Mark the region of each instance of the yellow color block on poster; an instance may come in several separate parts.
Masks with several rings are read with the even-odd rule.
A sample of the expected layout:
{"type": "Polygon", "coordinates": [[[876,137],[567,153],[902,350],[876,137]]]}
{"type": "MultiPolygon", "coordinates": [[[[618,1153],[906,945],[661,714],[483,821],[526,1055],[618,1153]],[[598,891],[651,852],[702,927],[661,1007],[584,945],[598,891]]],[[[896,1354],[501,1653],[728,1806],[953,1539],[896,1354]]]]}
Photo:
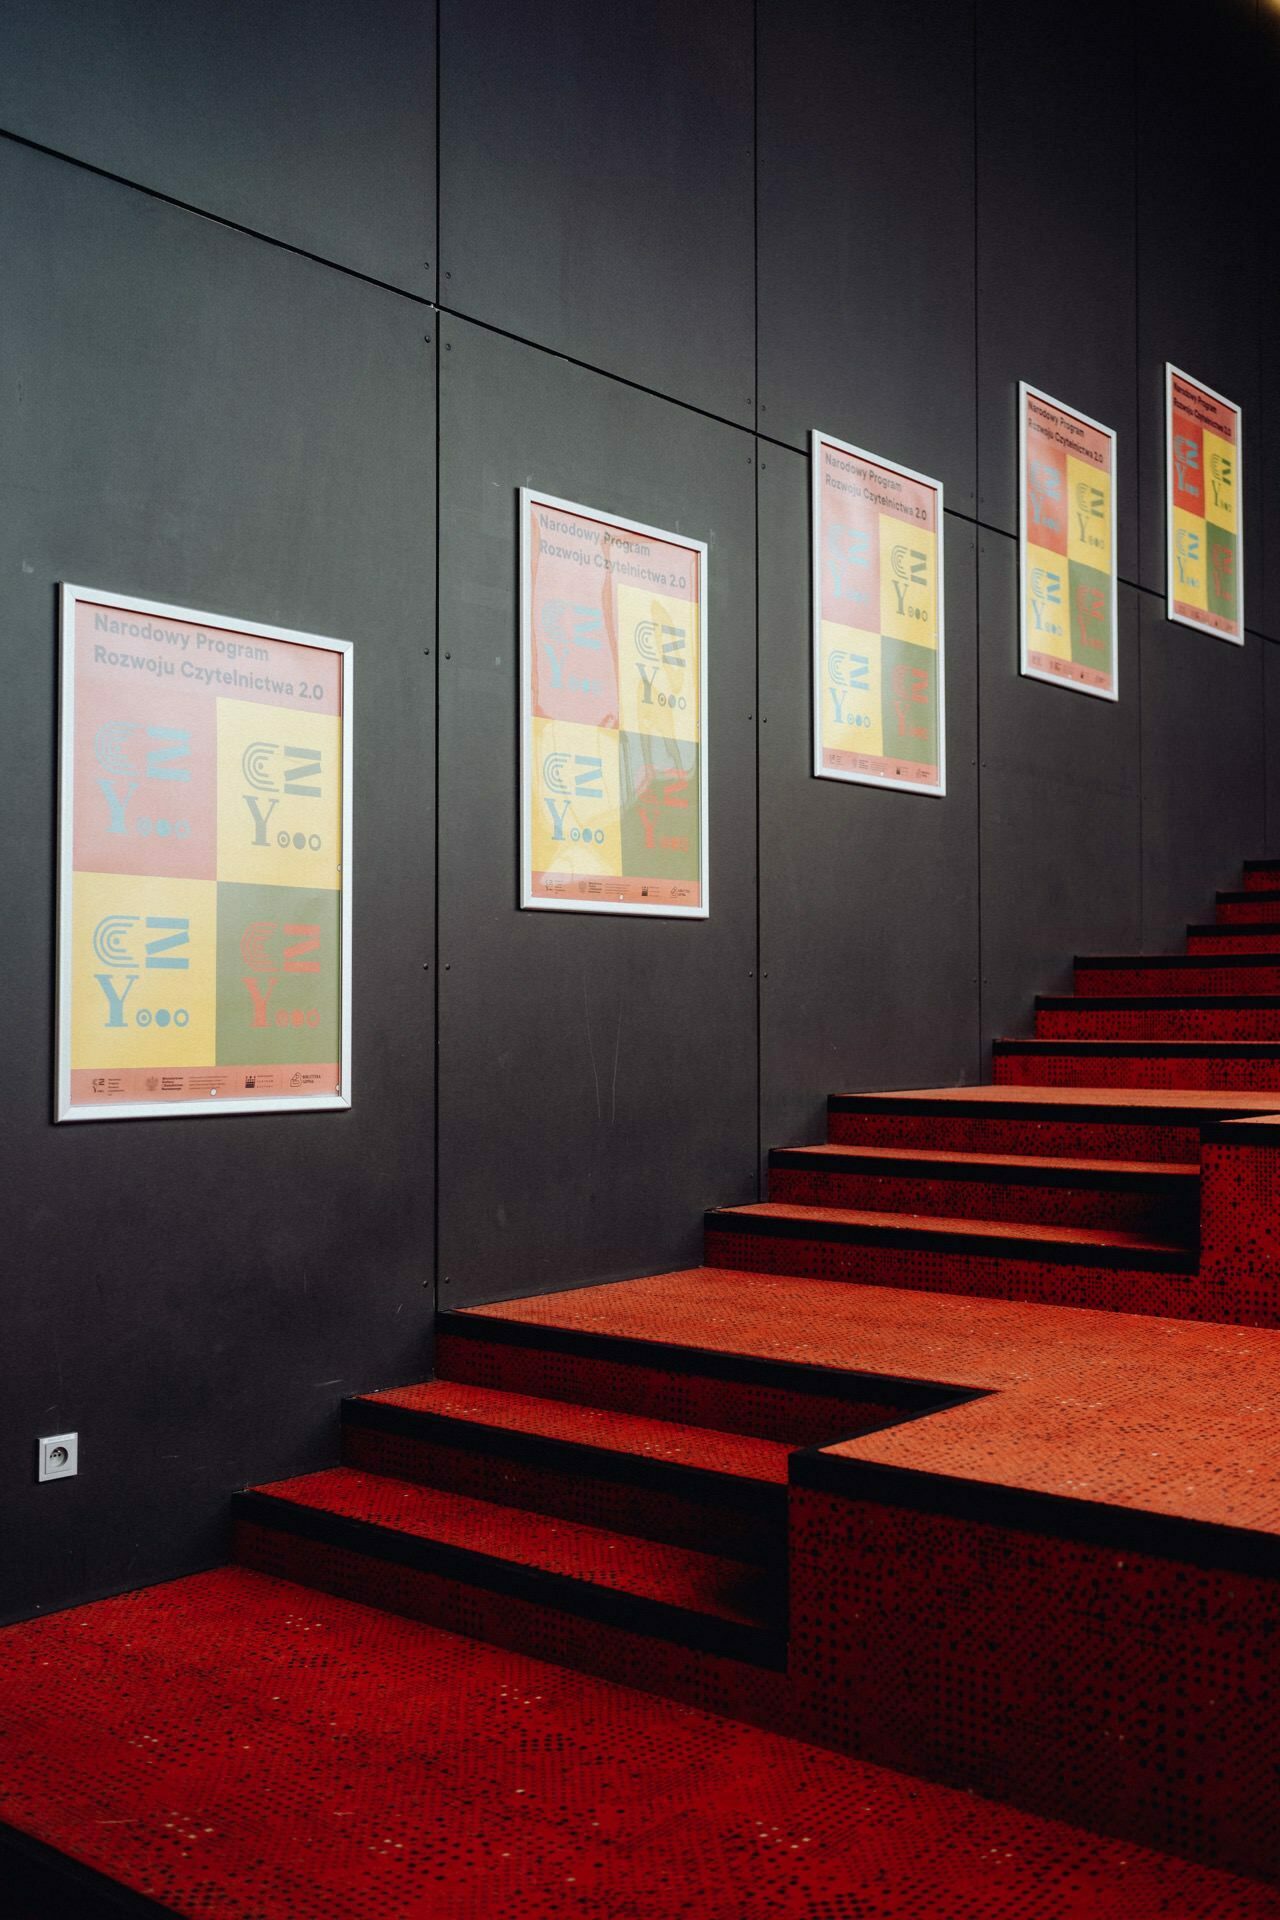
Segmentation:
{"type": "Polygon", "coordinates": [[[821,625],[821,736],[823,748],[878,757],[883,756],[882,636],[824,620],[821,625]]]}
{"type": "Polygon", "coordinates": [[[1207,428],[1204,432],[1205,505],[1206,518],[1221,529],[1234,533],[1238,531],[1239,465],[1237,448],[1207,428]]]}
{"type": "Polygon", "coordinates": [[[936,566],[936,539],[932,531],[914,527],[894,515],[882,514],[879,519],[881,632],[887,636],[937,650],[936,566]]]}
{"type": "Polygon", "coordinates": [[[699,739],[700,633],[697,603],[665,598],[640,588],[619,584],[616,591],[620,726],[625,731],[694,742],[699,739]]]}
{"type": "Polygon", "coordinates": [[[1206,524],[1202,519],[1178,508],[1173,508],[1173,593],[1175,599],[1207,612],[1207,547],[1206,524]]]}
{"type": "Polygon", "coordinates": [[[533,765],[527,770],[532,814],[532,862],[534,872],[570,871],[577,876],[590,873],[617,874],[622,868],[620,799],[619,736],[615,730],[534,717],[532,732],[533,765]]]}
{"type": "Polygon", "coordinates": [[[1071,657],[1067,561],[1063,556],[1029,543],[1026,548],[1026,589],[1025,627],[1027,643],[1030,651],[1069,661],[1071,657]]]}
{"type": "Polygon", "coordinates": [[[1106,573],[1111,572],[1111,477],[1089,463],[1067,454],[1067,488],[1068,558],[1106,573]]]}
{"type": "Polygon", "coordinates": [[[206,1063],[216,1059],[216,885],[213,881],[84,872],[73,876],[71,967],[72,1068],[85,1070],[180,1066],[206,1063]]]}
{"type": "Polygon", "coordinates": [[[333,716],[244,701],[219,699],[217,723],[218,788],[217,873],[221,881],[315,889],[336,889],[341,884],[341,720],[333,716]]]}

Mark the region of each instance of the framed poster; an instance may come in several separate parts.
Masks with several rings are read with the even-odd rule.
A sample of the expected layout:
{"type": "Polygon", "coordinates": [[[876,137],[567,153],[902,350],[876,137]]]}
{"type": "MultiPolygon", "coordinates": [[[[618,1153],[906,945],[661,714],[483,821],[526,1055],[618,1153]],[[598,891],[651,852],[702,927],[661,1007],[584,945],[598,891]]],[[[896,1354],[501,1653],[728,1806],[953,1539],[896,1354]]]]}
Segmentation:
{"type": "Polygon", "coordinates": [[[56,1117],[59,1121],[348,1107],[351,1101],[351,644],[64,584],[61,590],[61,668],[56,1117]]]}
{"type": "Polygon", "coordinates": [[[1242,472],[1242,409],[1166,363],[1166,574],[1167,618],[1237,644],[1244,644],[1242,472]]]}
{"type": "Polygon", "coordinates": [[[1024,382],[1019,385],[1019,494],[1020,667],[1023,674],[1101,698],[1118,700],[1118,620],[1116,558],[1115,432],[1024,382]]]}
{"type": "Polygon", "coordinates": [[[706,544],[642,525],[526,488],[520,491],[521,569],[522,908],[695,918],[708,915],[706,672],[706,544]]]}
{"type": "Polygon", "coordinates": [[[946,792],[945,666],[943,594],[943,489],[941,483],[814,430],[811,436],[814,775],[941,796],[946,792]]]}

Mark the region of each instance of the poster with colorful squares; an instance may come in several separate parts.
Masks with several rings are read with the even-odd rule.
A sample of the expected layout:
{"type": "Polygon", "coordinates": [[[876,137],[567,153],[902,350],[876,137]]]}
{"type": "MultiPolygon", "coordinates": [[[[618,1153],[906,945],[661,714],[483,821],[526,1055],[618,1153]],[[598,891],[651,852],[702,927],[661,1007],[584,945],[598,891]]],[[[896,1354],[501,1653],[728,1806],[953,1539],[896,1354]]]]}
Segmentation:
{"type": "Polygon", "coordinates": [[[1171,365],[1166,364],[1166,546],[1167,618],[1240,645],[1244,643],[1242,516],[1242,413],[1239,407],[1171,365]]]}
{"type": "Polygon", "coordinates": [[[814,775],[941,796],[946,790],[945,673],[943,591],[943,489],[941,483],[816,431],[811,436],[814,775]]]}
{"type": "Polygon", "coordinates": [[[1024,382],[1019,385],[1020,522],[1019,526],[1020,660],[1022,674],[1105,699],[1118,699],[1116,537],[1115,432],[1024,382]]]}
{"type": "Polygon", "coordinates": [[[61,591],[60,779],[56,1118],[72,1120],[350,1106],[351,650],[346,642],[67,585],[61,591]]]}
{"type": "Polygon", "coordinates": [[[525,488],[520,491],[521,567],[522,907],[588,912],[691,917],[708,915],[706,675],[706,546],[700,541],[645,526],[525,488]]]}

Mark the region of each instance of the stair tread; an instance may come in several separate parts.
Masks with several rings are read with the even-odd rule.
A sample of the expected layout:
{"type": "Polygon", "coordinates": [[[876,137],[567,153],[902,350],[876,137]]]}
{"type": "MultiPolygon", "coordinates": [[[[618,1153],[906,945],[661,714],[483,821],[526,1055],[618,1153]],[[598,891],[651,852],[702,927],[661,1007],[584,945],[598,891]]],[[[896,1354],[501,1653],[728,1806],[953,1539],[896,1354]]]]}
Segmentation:
{"type": "Polygon", "coordinates": [[[297,1920],[320,1913],[656,1915],[677,1905],[709,1916],[765,1912],[774,1920],[860,1911],[1059,1920],[1069,1911],[1099,1920],[1152,1920],[1156,1913],[1275,1920],[1280,1904],[1276,1889],[740,1723],[730,1727],[642,1692],[231,1566],[8,1628],[4,1705],[25,1736],[6,1742],[7,1820],[130,1887],[162,1886],[174,1911],[297,1920]],[[181,1774],[140,1758],[124,1740],[181,1729],[181,1774]],[[218,1837],[189,1847],[173,1823],[199,1779],[201,1823],[218,1837]]]}
{"type": "Polygon", "coordinates": [[[541,1398],[444,1379],[360,1396],[361,1400],[492,1429],[570,1443],[634,1457],[778,1485],[786,1484],[791,1447],[786,1443],[572,1402],[541,1398]]]}
{"type": "Polygon", "coordinates": [[[340,1467],[257,1487],[253,1493],[436,1544],[739,1625],[759,1626],[767,1622],[755,1596],[761,1582],[760,1569],[724,1558],[400,1480],[340,1467]]]}
{"type": "Polygon", "coordinates": [[[917,1165],[928,1168],[957,1168],[977,1174],[985,1170],[1078,1173],[1149,1178],[1174,1181],[1198,1178],[1200,1170],[1196,1163],[1115,1160],[1101,1157],[1044,1156],[890,1146],[832,1143],[774,1149],[781,1162],[790,1156],[876,1164],[917,1165]]]}
{"type": "Polygon", "coordinates": [[[1012,1222],[959,1216],[896,1213],[832,1207],[810,1207],[786,1202],[760,1202],[716,1210],[709,1218],[719,1221],[743,1216],[803,1221],[818,1227],[825,1223],[876,1230],[909,1231],[995,1241],[1051,1244],[1186,1257],[1189,1251],[1183,1243],[1158,1239],[1120,1229],[1012,1222]]]}
{"type": "MultiPolygon", "coordinates": [[[[1066,1086],[1060,1087],[981,1084],[969,1086],[841,1093],[830,1097],[836,1109],[865,1108],[867,1112],[890,1111],[894,1105],[909,1107],[938,1104],[1020,1108],[1031,1106],[1089,1108],[1111,1111],[1123,1109],[1206,1112],[1247,1111],[1272,1114],[1280,1109],[1280,1094],[1240,1090],[1161,1089],[1066,1086]]],[[[1107,1044],[1071,1042],[1075,1045],[1107,1044]]],[[[1022,1043],[1042,1046],[1053,1043],[1022,1043]]]]}

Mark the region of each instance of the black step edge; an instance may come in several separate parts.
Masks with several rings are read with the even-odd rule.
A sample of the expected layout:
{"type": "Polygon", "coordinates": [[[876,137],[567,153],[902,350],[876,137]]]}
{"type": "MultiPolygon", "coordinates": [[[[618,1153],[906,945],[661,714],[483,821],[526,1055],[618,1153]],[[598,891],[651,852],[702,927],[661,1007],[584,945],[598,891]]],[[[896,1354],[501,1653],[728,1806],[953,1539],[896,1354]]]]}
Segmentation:
{"type": "Polygon", "coordinates": [[[1153,1039],[1141,1040],[1012,1039],[1002,1038],[992,1042],[993,1054],[1028,1055],[1066,1054],[1077,1057],[1139,1057],[1154,1053],[1171,1053],[1178,1057],[1197,1057],[1239,1059],[1250,1058],[1280,1060],[1280,1042],[1204,1041],[1186,1041],[1153,1039]]]}
{"type": "Polygon", "coordinates": [[[791,1458],[791,1484],[852,1499],[1123,1552],[1139,1553],[1212,1571],[1280,1581],[1280,1538],[1248,1529],[1041,1491],[996,1485],[959,1476],[835,1455],[816,1447],[797,1451],[791,1458]]]}
{"type": "MultiPolygon", "coordinates": [[[[1187,937],[1235,937],[1280,939],[1280,922],[1196,923],[1187,925],[1187,937]]],[[[1201,961],[1232,957],[1229,955],[1195,955],[1187,957],[1201,961]]]]}
{"type": "Polygon", "coordinates": [[[887,1153],[881,1148],[874,1159],[852,1166],[846,1154],[859,1152],[856,1145],[849,1148],[774,1148],[769,1155],[770,1168],[826,1171],[874,1177],[902,1177],[1092,1190],[1167,1193],[1171,1186],[1191,1185],[1197,1176],[1173,1164],[1133,1174],[1104,1161],[1090,1168],[1064,1168],[1053,1165],[1051,1155],[1044,1166],[1036,1164],[1009,1166],[998,1164],[999,1154],[985,1155],[979,1150],[963,1161],[927,1161],[905,1146],[887,1153]]]}
{"type": "Polygon", "coordinates": [[[0,1881],[8,1913],[11,1900],[19,1913],[39,1914],[41,1920],[182,1920],[178,1910],[162,1904],[8,1824],[0,1823],[0,1881]]]}
{"type": "MultiPolygon", "coordinates": [[[[534,1465],[545,1470],[660,1493],[671,1493],[772,1519],[780,1519],[785,1512],[785,1484],[758,1481],[685,1462],[667,1461],[564,1439],[518,1431],[450,1415],[351,1396],[342,1401],[342,1424],[411,1439],[421,1439],[484,1457],[534,1465]]],[[[887,1410],[885,1420],[865,1432],[897,1423],[897,1415],[887,1410]]]]}
{"type": "Polygon", "coordinates": [[[1270,857],[1249,859],[1243,862],[1243,869],[1244,873],[1257,872],[1275,872],[1280,873],[1280,858],[1270,857]]]}
{"type": "Polygon", "coordinates": [[[1037,1239],[1032,1225],[1021,1234],[977,1235],[960,1228],[925,1228],[908,1224],[912,1216],[903,1216],[903,1226],[870,1227],[857,1222],[837,1221],[822,1217],[822,1209],[814,1209],[815,1218],[744,1213],[722,1208],[704,1215],[704,1228],[777,1239],[802,1239],[881,1248],[902,1248],[948,1255],[1034,1261],[1039,1264],[1133,1269],[1193,1277],[1199,1265],[1193,1250],[1132,1248],[1037,1239]]]}
{"type": "Polygon", "coordinates": [[[879,1404],[906,1414],[935,1411],[974,1396],[972,1392],[927,1379],[883,1374],[742,1354],[622,1335],[615,1335],[495,1318],[458,1309],[437,1313],[436,1331],[475,1340],[607,1361],[820,1397],[845,1399],[856,1405],[879,1404]]]}
{"type": "MultiPolygon", "coordinates": [[[[1168,970],[1172,972],[1212,968],[1217,966],[1244,971],[1280,966],[1280,954],[1214,954],[1210,953],[1149,956],[1077,956],[1073,962],[1076,972],[1168,970]]],[[[1190,931],[1212,933],[1233,932],[1231,928],[1214,927],[1190,931]]],[[[1274,930],[1280,935],[1280,926],[1274,930]]],[[[1245,928],[1246,932],[1257,930],[1245,928]]]]}
{"type": "Polygon", "coordinates": [[[477,1551],[425,1539],[374,1523],[291,1502],[286,1498],[251,1489],[233,1496],[233,1516],[259,1527],[537,1605],[617,1629],[774,1670],[783,1670],[786,1656],[785,1632],[777,1627],[749,1625],[691,1612],[667,1602],[599,1587],[569,1575],[548,1572],[477,1551]]]}
{"type": "Polygon", "coordinates": [[[1245,1011],[1250,1010],[1280,1010],[1280,995],[1269,994],[1255,995],[1240,994],[1204,995],[1191,993],[1177,996],[1149,995],[1118,996],[1106,995],[1036,995],[1035,1003],[1036,1010],[1057,1011],[1083,1010],[1175,1012],[1181,1010],[1245,1011]]]}
{"type": "Polygon", "coordinates": [[[1256,903],[1275,898],[1276,890],[1258,889],[1235,889],[1231,890],[1218,890],[1215,895],[1215,901],[1225,904],[1229,903],[1234,904],[1247,902],[1256,903]]]}

